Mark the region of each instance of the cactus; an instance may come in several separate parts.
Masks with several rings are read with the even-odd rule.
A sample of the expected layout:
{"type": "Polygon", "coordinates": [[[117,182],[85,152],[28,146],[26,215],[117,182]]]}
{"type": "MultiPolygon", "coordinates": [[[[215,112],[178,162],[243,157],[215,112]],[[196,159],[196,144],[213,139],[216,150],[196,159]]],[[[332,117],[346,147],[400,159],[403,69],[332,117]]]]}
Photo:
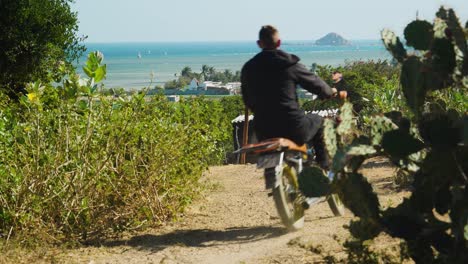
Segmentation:
{"type": "Polygon", "coordinates": [[[406,40],[406,44],[413,47],[418,50],[428,50],[434,37],[433,26],[429,22],[422,20],[416,20],[407,25],[404,31],[404,35],[406,40]]]}
{"type": "Polygon", "coordinates": [[[388,132],[384,134],[382,141],[382,146],[384,150],[392,159],[397,160],[403,159],[407,157],[411,154],[415,153],[419,151],[424,147],[423,143],[419,140],[415,138],[408,133],[399,129],[397,130],[393,130],[388,132]]]}
{"type": "Polygon", "coordinates": [[[390,119],[384,116],[376,116],[372,118],[371,123],[371,143],[373,146],[377,146],[381,144],[384,133],[398,128],[390,119]]]}
{"type": "Polygon", "coordinates": [[[463,30],[453,10],[441,8],[437,13],[433,26],[424,21],[414,21],[404,29],[408,45],[420,50],[429,50],[421,56],[414,55],[408,56],[401,43],[394,33],[388,30],[382,31],[382,38],[385,45],[394,58],[402,64],[400,82],[407,104],[414,114],[411,119],[403,116],[401,112],[393,112],[371,118],[370,138],[356,137],[355,124],[349,104],[344,105],[340,116],[343,121],[335,130],[333,121],[325,123],[325,138],[328,150],[333,159],[332,169],[337,176],[331,187],[339,194],[342,201],[359,219],[351,222],[349,229],[354,238],[353,243],[364,243],[382,231],[405,240],[408,247],[408,254],[417,263],[468,263],[468,162],[468,120],[466,109],[461,113],[447,108],[444,102],[432,100],[431,90],[442,89],[464,89],[468,88],[467,56],[468,23],[463,30]],[[401,172],[413,178],[411,196],[395,207],[382,210],[379,206],[378,200],[371,187],[364,177],[358,173],[359,167],[368,156],[377,154],[386,156],[392,160],[401,172]],[[435,213],[450,216],[450,221],[446,222],[435,218],[435,213]]]}
{"type": "Polygon", "coordinates": [[[340,109],[340,117],[341,121],[336,130],[337,134],[339,135],[342,142],[342,143],[346,143],[349,144],[353,141],[355,137],[356,125],[357,123],[355,118],[353,114],[353,108],[351,103],[347,102],[343,104],[343,105],[340,109]]]}
{"type": "Polygon", "coordinates": [[[442,38],[446,37],[446,35],[445,33],[448,26],[444,19],[439,18],[435,18],[434,21],[433,31],[434,33],[434,38],[442,38]]]}
{"type": "Polygon", "coordinates": [[[440,114],[432,112],[424,115],[419,124],[419,129],[421,136],[427,144],[433,148],[440,149],[452,148],[456,146],[463,138],[463,121],[456,117],[449,117],[448,113],[444,113],[440,114]]]}
{"type": "Polygon", "coordinates": [[[450,9],[446,12],[448,12],[447,18],[446,20],[449,31],[445,32],[448,38],[453,40],[454,44],[458,47],[463,54],[467,54],[467,44],[464,30],[460,23],[460,22],[453,9],[450,9]]]}
{"type": "Polygon", "coordinates": [[[380,205],[376,195],[373,191],[371,186],[363,176],[362,174],[356,173],[348,173],[337,181],[338,186],[340,186],[339,193],[340,197],[345,205],[357,216],[362,218],[376,220],[379,218],[379,209],[380,205]]]}
{"type": "Polygon", "coordinates": [[[383,41],[386,48],[393,56],[397,61],[401,63],[402,62],[406,59],[407,55],[406,49],[403,46],[403,45],[395,33],[387,29],[383,29],[385,30],[382,30],[381,35],[383,41]]]}
{"type": "Polygon", "coordinates": [[[431,51],[432,57],[432,70],[440,76],[444,80],[446,85],[440,88],[447,88],[452,81],[451,76],[456,66],[456,59],[455,48],[453,44],[449,39],[443,38],[438,38],[434,40],[431,51]]]}
{"type": "Polygon", "coordinates": [[[408,105],[415,114],[418,114],[422,105],[423,104],[426,92],[426,79],[425,81],[426,76],[423,70],[424,66],[420,59],[414,56],[412,56],[403,62],[401,73],[400,82],[402,86],[403,93],[406,99],[408,105]]]}
{"type": "Polygon", "coordinates": [[[452,8],[447,10],[442,7],[437,14],[438,18],[435,20],[434,27],[437,37],[441,39],[444,38],[451,43],[454,47],[448,47],[448,44],[443,43],[442,47],[439,48],[439,53],[446,51],[447,55],[446,57],[452,60],[445,63],[450,63],[450,68],[449,72],[452,73],[451,67],[456,67],[452,77],[455,81],[468,88],[467,82],[464,78],[468,73],[468,47],[466,39],[468,31],[467,33],[466,25],[464,29],[452,8]]]}
{"type": "Polygon", "coordinates": [[[374,154],[377,152],[374,147],[368,145],[360,144],[359,145],[351,146],[347,152],[346,154],[348,155],[357,156],[362,156],[374,154]]]}
{"type": "Polygon", "coordinates": [[[334,127],[335,123],[330,119],[325,119],[324,124],[324,139],[327,150],[330,156],[333,157],[335,156],[337,149],[337,140],[336,131],[334,127]]]}
{"type": "Polygon", "coordinates": [[[316,167],[307,167],[303,169],[298,178],[300,189],[305,196],[310,197],[316,197],[325,196],[329,194],[330,190],[330,185],[329,180],[320,168],[316,167]]]}

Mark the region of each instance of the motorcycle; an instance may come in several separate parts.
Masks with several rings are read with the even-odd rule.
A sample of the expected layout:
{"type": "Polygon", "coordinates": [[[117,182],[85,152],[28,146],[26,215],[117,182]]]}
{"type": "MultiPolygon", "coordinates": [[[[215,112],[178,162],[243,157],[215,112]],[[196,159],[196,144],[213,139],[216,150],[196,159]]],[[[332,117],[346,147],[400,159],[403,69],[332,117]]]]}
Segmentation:
{"type": "MultiPolygon", "coordinates": [[[[262,141],[258,143],[246,145],[234,152],[235,154],[252,153],[258,155],[257,164],[257,168],[264,170],[265,185],[267,190],[271,190],[268,196],[272,196],[279,216],[282,222],[289,230],[293,231],[301,229],[304,224],[304,216],[305,210],[322,201],[326,200],[331,210],[335,216],[343,216],[345,213],[345,207],[337,194],[329,193],[325,196],[315,197],[308,197],[303,194],[300,188],[299,181],[299,175],[310,161],[314,159],[313,149],[307,147],[305,144],[300,146],[288,139],[284,138],[274,138],[262,141]]],[[[335,175],[331,172],[326,172],[329,183],[333,181],[335,175]]],[[[330,115],[330,112],[316,112],[321,115],[330,115]]],[[[336,116],[337,110],[333,110],[331,114],[336,116]]]]}

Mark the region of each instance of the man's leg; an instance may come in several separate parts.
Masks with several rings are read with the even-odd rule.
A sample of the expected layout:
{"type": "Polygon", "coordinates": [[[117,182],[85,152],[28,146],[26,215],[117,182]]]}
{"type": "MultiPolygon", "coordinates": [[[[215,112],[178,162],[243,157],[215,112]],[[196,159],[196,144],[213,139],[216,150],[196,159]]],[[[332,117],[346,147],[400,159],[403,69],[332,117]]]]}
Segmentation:
{"type": "Polygon", "coordinates": [[[316,155],[316,161],[322,169],[328,170],[330,166],[330,160],[327,151],[325,147],[323,131],[323,118],[315,114],[310,113],[305,116],[309,120],[308,124],[309,126],[307,131],[308,133],[307,138],[309,138],[307,141],[308,145],[313,147],[316,155]]]}
{"type": "Polygon", "coordinates": [[[313,146],[313,147],[315,151],[316,158],[315,156],[316,161],[321,168],[325,170],[329,170],[330,166],[330,159],[324,143],[323,127],[320,127],[316,134],[315,135],[309,143],[313,146]]]}

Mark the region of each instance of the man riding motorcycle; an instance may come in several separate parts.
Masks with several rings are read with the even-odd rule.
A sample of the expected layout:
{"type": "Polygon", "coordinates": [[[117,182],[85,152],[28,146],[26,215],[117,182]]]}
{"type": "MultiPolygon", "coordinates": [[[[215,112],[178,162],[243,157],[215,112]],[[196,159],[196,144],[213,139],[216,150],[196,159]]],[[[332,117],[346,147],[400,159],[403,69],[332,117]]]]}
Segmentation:
{"type": "Polygon", "coordinates": [[[337,90],[328,86],[323,80],[311,72],[303,65],[299,63],[300,59],[295,55],[286,52],[279,49],[281,42],[278,30],[269,24],[261,28],[257,44],[263,50],[244,65],[241,72],[241,87],[244,104],[255,113],[254,129],[260,141],[270,138],[282,137],[290,139],[299,145],[306,143],[314,147],[316,155],[316,161],[324,170],[329,168],[329,159],[323,141],[322,117],[315,114],[306,114],[300,108],[296,90],[298,85],[310,92],[315,94],[322,100],[336,95],[337,90]]]}

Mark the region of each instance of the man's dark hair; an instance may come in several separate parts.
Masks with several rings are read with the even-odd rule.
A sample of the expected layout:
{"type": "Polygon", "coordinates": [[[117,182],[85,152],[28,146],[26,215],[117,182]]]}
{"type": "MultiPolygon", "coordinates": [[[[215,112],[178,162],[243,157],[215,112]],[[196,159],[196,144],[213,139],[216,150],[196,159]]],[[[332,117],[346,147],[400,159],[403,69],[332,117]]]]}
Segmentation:
{"type": "Polygon", "coordinates": [[[259,40],[268,48],[275,48],[278,40],[278,39],[274,37],[278,34],[278,30],[273,26],[269,25],[265,25],[264,27],[263,25],[259,33],[259,40]]]}

